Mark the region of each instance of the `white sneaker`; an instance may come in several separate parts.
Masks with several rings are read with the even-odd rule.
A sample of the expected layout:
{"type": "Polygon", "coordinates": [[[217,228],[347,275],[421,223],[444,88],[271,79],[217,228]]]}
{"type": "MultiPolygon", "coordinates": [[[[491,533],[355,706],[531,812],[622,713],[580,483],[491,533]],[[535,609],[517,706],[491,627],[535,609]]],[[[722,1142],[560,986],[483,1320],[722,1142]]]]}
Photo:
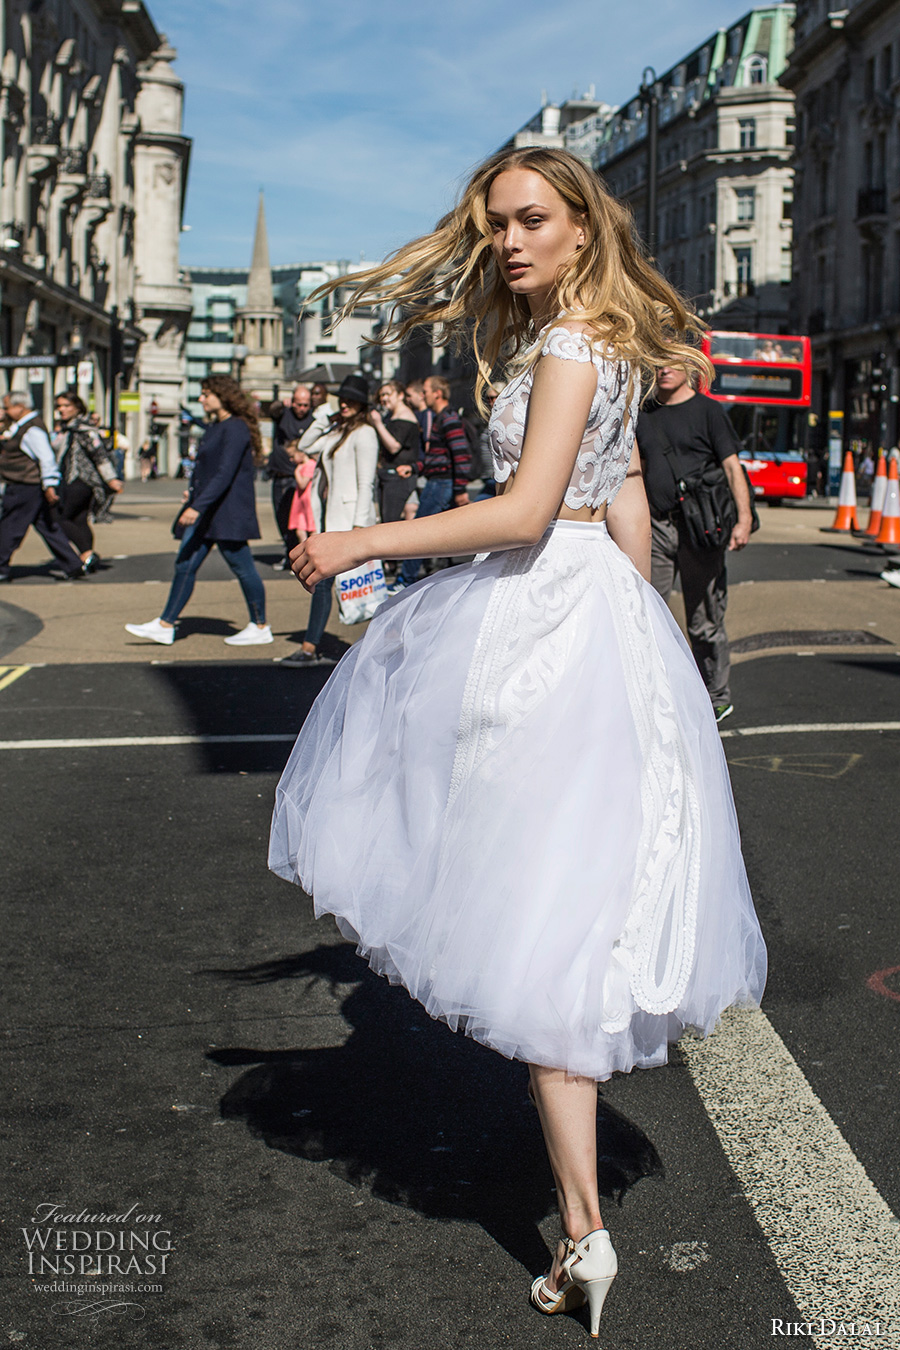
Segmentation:
{"type": "Polygon", "coordinates": [[[224,639],[226,645],[259,645],[272,643],[274,639],[270,625],[260,626],[250,622],[243,630],[224,639]]]}
{"type": "Polygon", "coordinates": [[[164,645],[169,645],[173,643],[175,634],[174,626],[164,626],[158,617],[145,624],[126,624],[125,627],[128,632],[137,637],[151,640],[164,645]]]}
{"type": "Polygon", "coordinates": [[[887,570],[880,574],[881,579],[887,582],[894,587],[900,587],[900,568],[887,570]]]}

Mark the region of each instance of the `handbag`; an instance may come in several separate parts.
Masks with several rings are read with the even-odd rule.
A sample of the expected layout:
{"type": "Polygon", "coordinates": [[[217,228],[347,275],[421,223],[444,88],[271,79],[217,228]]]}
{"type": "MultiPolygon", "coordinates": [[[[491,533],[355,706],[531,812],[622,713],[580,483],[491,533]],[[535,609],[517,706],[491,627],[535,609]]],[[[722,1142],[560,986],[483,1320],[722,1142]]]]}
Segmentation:
{"type": "MultiPolygon", "coordinates": [[[[677,500],[690,545],[697,550],[726,548],[738,519],[737,507],[725,472],[720,463],[710,464],[695,474],[685,475],[677,473],[677,455],[670,442],[663,450],[675,483],[677,500]]],[[[759,520],[752,488],[745,467],[741,465],[748,487],[752,515],[751,534],[759,529],[759,520]]]]}
{"type": "Polygon", "coordinates": [[[352,625],[367,621],[372,618],[380,606],[388,598],[383,563],[372,559],[353,570],[335,575],[334,583],[338,599],[339,619],[344,625],[352,625]]]}

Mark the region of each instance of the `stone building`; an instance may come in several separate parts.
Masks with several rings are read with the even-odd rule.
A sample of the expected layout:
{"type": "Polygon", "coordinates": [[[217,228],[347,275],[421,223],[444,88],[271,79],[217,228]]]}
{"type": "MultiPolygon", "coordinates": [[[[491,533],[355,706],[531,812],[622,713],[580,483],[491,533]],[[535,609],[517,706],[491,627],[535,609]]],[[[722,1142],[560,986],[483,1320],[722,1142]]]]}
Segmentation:
{"type": "Polygon", "coordinates": [[[900,0],[846,0],[840,10],[821,0],[798,0],[796,44],[782,82],[797,99],[797,128],[795,206],[795,319],[798,329],[811,333],[813,352],[813,410],[824,427],[832,410],[843,414],[843,444],[889,447],[897,443],[900,388],[900,191],[900,0]]]}
{"type": "MultiPolygon", "coordinates": [[[[776,333],[789,330],[788,290],[791,279],[794,109],[792,93],[777,82],[791,51],[793,4],[756,7],[727,29],[720,29],[657,79],[658,123],[656,255],[663,270],[713,326],[776,333]]],[[[640,91],[606,120],[592,162],[614,193],[631,203],[639,229],[647,230],[648,112],[645,91],[640,91]]]]}
{"type": "Polygon", "coordinates": [[[183,86],[171,68],[176,53],[156,28],[142,0],[113,5],[106,0],[6,0],[1,7],[2,84],[0,114],[0,347],[5,358],[35,358],[22,371],[2,370],[0,380],[28,379],[48,416],[54,389],[77,382],[83,397],[108,419],[112,366],[119,366],[121,387],[135,392],[141,408],[121,421],[134,448],[147,433],[151,415],[157,424],[160,457],[164,466],[185,385],[184,339],[190,312],[190,293],[179,272],[178,249],[191,141],[182,135],[183,86]]]}
{"type": "Polygon", "coordinates": [[[565,148],[591,164],[598,148],[607,123],[616,110],[611,106],[596,99],[594,85],[580,97],[576,94],[556,106],[544,97],[541,108],[501,149],[515,149],[532,147],[565,148]]]}

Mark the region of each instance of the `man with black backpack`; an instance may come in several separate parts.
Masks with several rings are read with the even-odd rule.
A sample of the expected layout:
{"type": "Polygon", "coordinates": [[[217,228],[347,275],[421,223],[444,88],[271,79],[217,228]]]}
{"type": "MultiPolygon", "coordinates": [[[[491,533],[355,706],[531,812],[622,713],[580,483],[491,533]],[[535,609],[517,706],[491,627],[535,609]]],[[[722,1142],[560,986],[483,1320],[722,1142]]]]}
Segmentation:
{"type": "Polygon", "coordinates": [[[754,525],[749,484],[738,456],[741,445],[724,410],[715,400],[693,389],[685,370],[665,366],[658,373],[653,397],[640,412],[636,434],[643,465],[652,529],[651,577],[653,586],[667,602],[677,573],[680,577],[690,646],[713,703],[718,723],[733,711],[729,683],[730,667],[729,646],[724,622],[727,603],[726,552],[745,548],[754,525]]]}

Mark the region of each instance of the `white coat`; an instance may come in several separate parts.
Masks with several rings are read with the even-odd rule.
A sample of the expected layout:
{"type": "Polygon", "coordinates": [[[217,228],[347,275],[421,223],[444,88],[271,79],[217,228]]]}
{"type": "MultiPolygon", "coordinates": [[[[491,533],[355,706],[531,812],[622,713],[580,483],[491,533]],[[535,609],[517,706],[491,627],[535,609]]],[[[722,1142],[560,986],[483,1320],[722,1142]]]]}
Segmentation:
{"type": "Polygon", "coordinates": [[[356,427],[336,450],[341,431],[329,431],[314,442],[314,452],[319,455],[319,466],[314,481],[311,495],[314,514],[318,530],[332,531],[349,530],[357,526],[368,526],[376,523],[375,488],[379,450],[377,434],[371,425],[356,427]]]}

